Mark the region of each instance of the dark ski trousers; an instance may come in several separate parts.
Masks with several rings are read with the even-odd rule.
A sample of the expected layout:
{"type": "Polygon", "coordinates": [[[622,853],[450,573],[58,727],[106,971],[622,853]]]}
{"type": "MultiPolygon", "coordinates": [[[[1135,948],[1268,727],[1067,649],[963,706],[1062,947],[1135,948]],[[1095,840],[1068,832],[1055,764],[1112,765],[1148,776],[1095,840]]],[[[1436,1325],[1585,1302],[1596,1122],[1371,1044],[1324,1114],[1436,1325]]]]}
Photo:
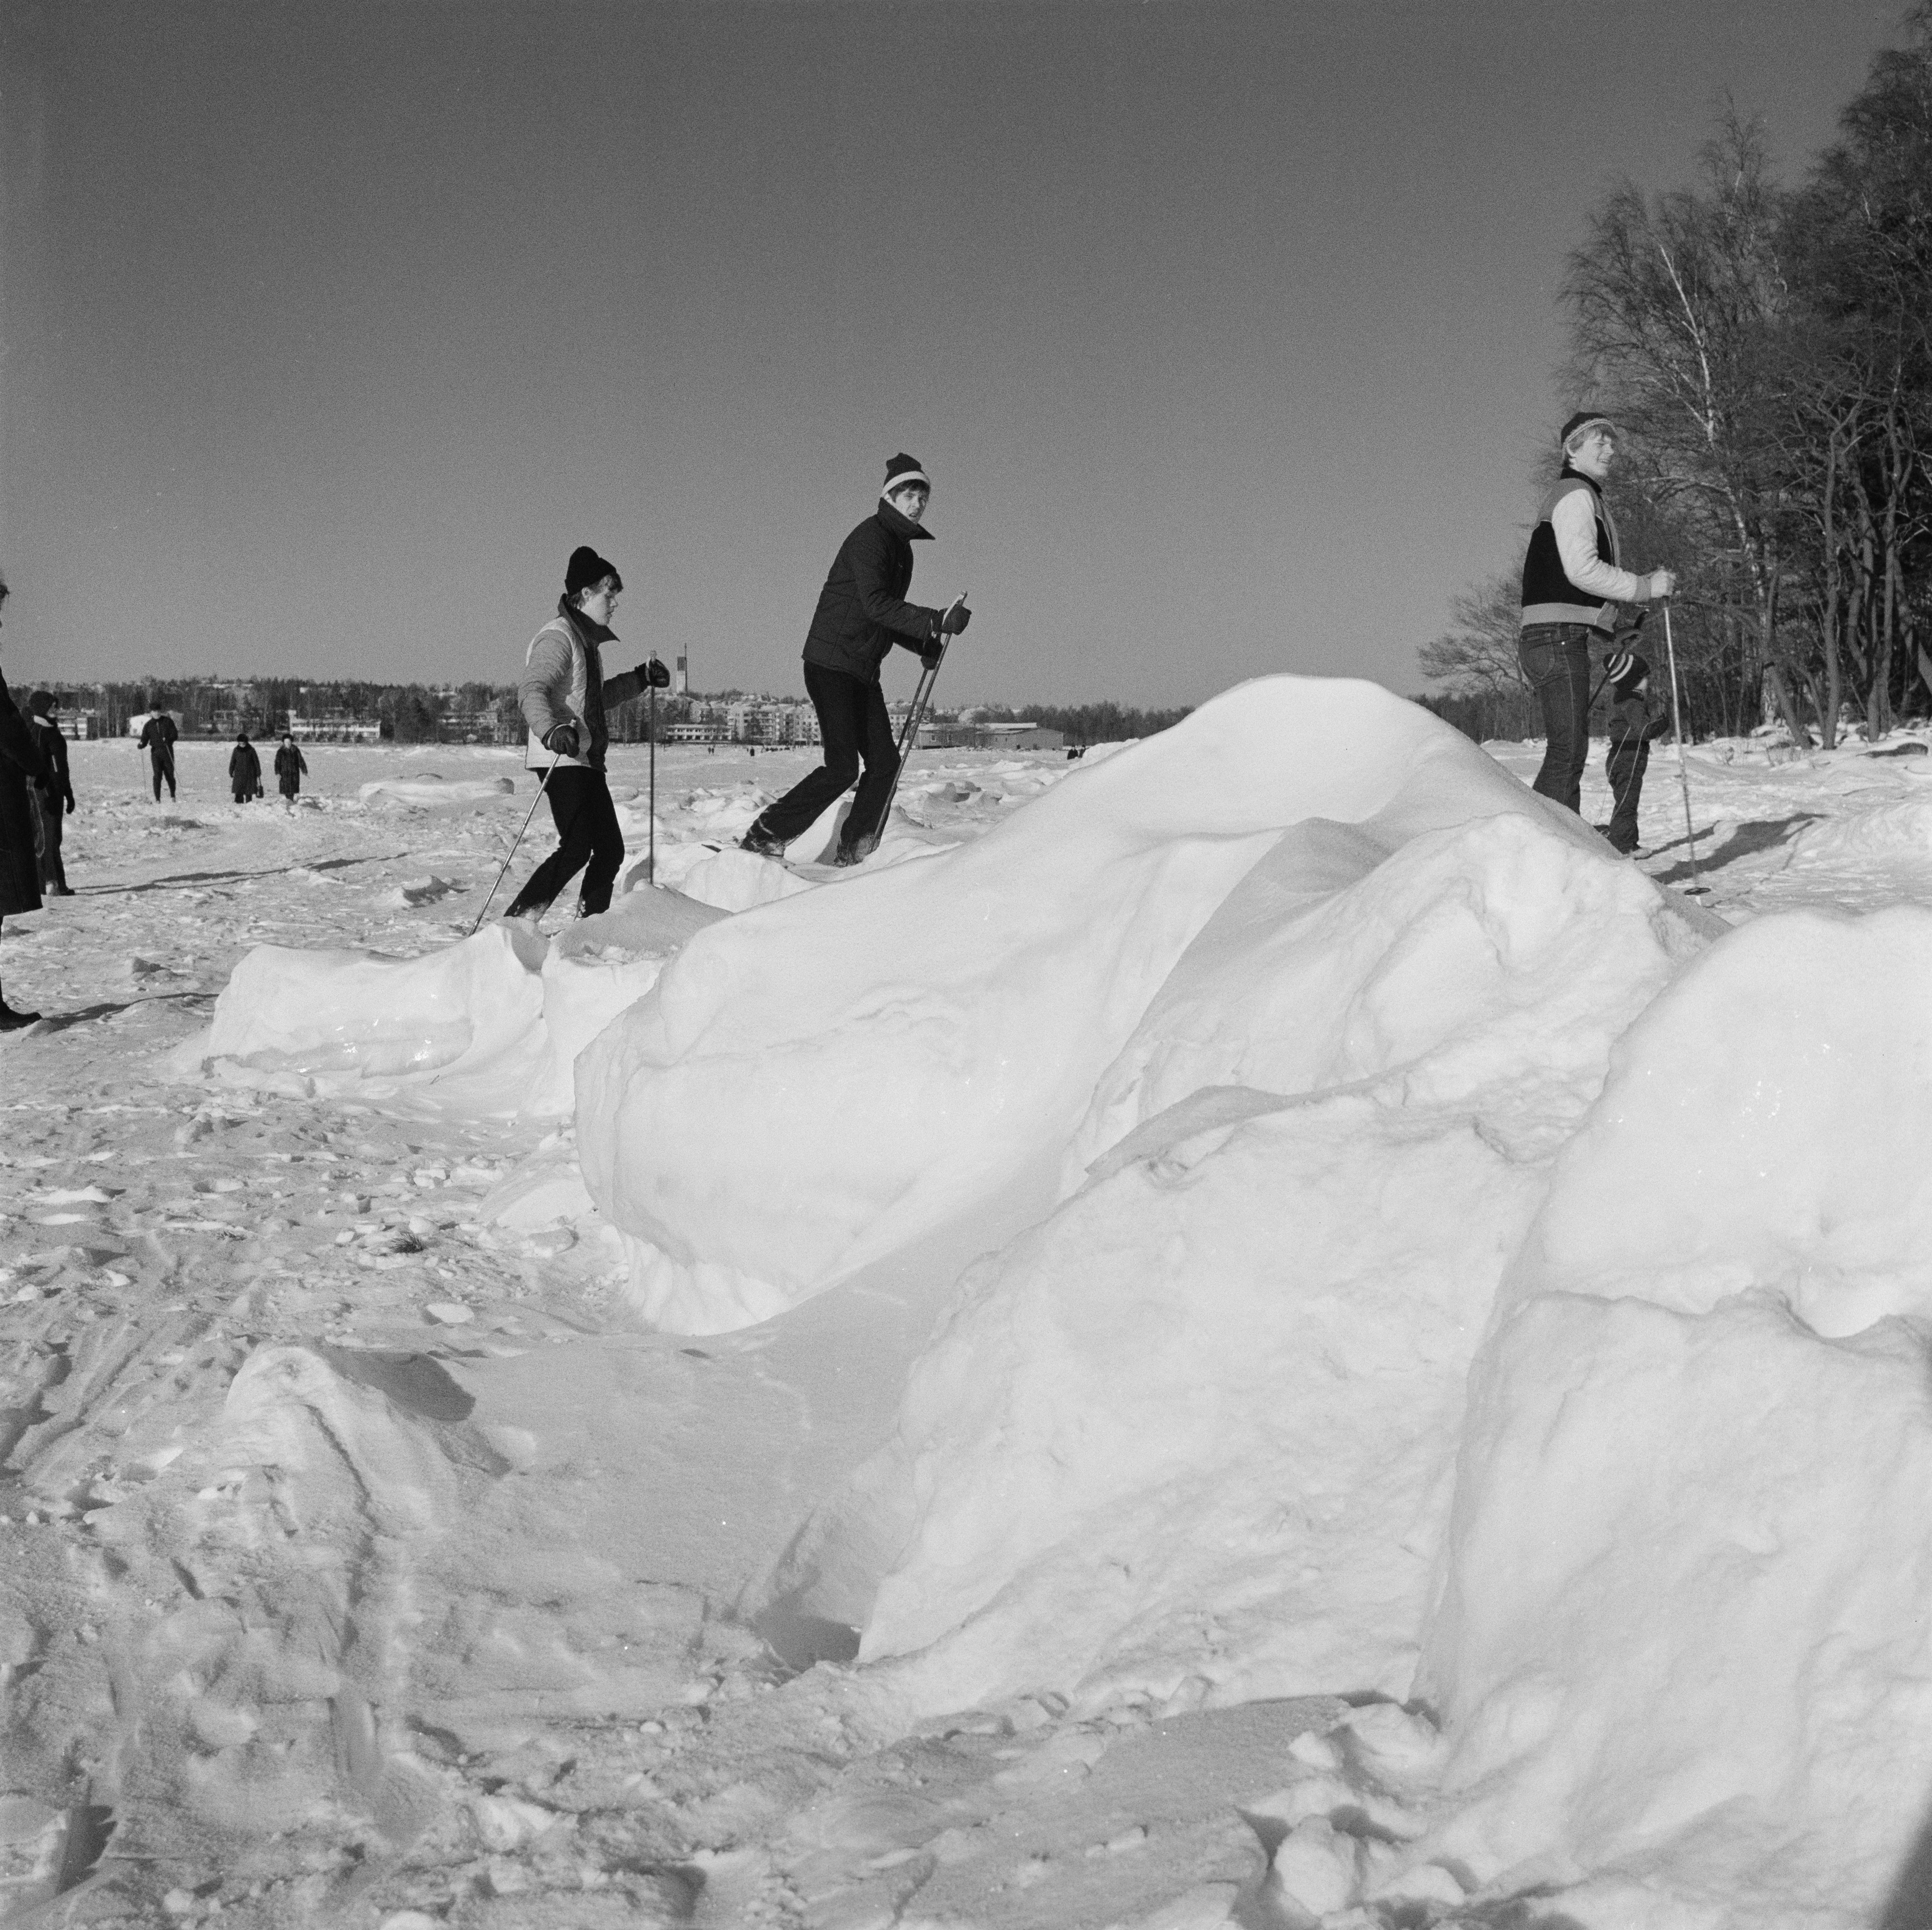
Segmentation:
{"type": "Polygon", "coordinates": [[[63,800],[58,797],[50,800],[36,785],[27,787],[35,820],[35,845],[40,884],[43,892],[64,893],[68,889],[62,854],[63,800]]]}
{"type": "Polygon", "coordinates": [[[1521,633],[1518,655],[1526,679],[1540,700],[1547,748],[1532,788],[1576,813],[1580,811],[1580,781],[1588,756],[1590,688],[1589,643],[1600,634],[1588,624],[1526,625],[1521,633]]]}
{"type": "Polygon", "coordinates": [[[859,778],[862,759],[865,773],[841,833],[841,845],[849,848],[871,834],[883,809],[898,766],[895,739],[880,685],[808,662],[804,665],[804,681],[820,724],[824,763],[762,812],[753,828],[782,843],[798,837],[859,778]]]}
{"type": "Polygon", "coordinates": [[[177,796],[175,770],[172,758],[166,761],[151,758],[154,801],[158,803],[164,776],[171,800],[176,799],[177,796]]]}
{"type": "Polygon", "coordinates": [[[516,917],[548,908],[580,869],[585,872],[579,894],[581,913],[589,916],[608,910],[614,882],[626,854],[622,832],[603,770],[576,766],[557,767],[550,774],[545,787],[560,842],[558,848],[533,873],[510,908],[508,916],[516,917]]]}
{"type": "Polygon", "coordinates": [[[1605,767],[1615,806],[1607,832],[1608,842],[1618,851],[1628,854],[1638,846],[1638,812],[1642,786],[1651,749],[1648,740],[1634,733],[1612,743],[1605,767]]]}

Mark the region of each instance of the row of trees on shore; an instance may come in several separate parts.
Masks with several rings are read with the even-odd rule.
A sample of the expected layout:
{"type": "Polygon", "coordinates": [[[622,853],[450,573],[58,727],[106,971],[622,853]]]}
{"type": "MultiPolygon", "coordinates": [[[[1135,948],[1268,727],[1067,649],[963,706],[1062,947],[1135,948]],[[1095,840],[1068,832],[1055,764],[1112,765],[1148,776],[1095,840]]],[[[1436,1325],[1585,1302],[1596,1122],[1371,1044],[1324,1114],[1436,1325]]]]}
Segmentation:
{"type": "MultiPolygon", "coordinates": [[[[1631,559],[1680,574],[1672,625],[1689,725],[1697,734],[1748,730],[1768,712],[1781,717],[1796,741],[1834,743],[1848,714],[1878,739],[1901,716],[1932,710],[1932,0],[1920,0],[1906,20],[1906,44],[1882,53],[1840,119],[1839,136],[1795,188],[1774,182],[1759,127],[1727,110],[1705,153],[1700,185],[1648,198],[1625,183],[1592,214],[1562,288],[1571,336],[1570,392],[1616,420],[1622,436],[1607,495],[1631,559]]],[[[1454,601],[1450,627],[1419,653],[1424,673],[1455,697],[1519,707],[1517,578],[1512,569],[1471,587],[1454,601]]]]}

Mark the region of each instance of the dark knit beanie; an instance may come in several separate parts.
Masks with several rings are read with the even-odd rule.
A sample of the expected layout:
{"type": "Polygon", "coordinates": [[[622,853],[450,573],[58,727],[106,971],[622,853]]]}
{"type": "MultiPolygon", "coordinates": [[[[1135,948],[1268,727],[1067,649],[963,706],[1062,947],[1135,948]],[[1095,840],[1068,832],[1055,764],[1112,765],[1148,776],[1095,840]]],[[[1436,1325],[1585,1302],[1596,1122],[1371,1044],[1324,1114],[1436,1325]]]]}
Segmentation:
{"type": "Polygon", "coordinates": [[[50,692],[44,689],[33,692],[28,700],[28,707],[30,714],[43,717],[50,716],[56,707],[55,698],[50,692]]]}
{"type": "Polygon", "coordinates": [[[902,452],[892,457],[887,464],[882,497],[889,497],[896,491],[914,485],[924,487],[930,494],[932,485],[921,465],[909,455],[902,452]]]}
{"type": "Polygon", "coordinates": [[[614,588],[620,591],[624,586],[615,566],[598,555],[593,549],[586,545],[577,548],[568,559],[565,579],[565,594],[573,598],[582,591],[601,584],[607,577],[614,579],[614,588]]]}
{"type": "Polygon", "coordinates": [[[1615,652],[1607,661],[1605,671],[1613,686],[1613,695],[1618,702],[1634,694],[1648,677],[1651,667],[1645,656],[1628,649],[1615,652]]]}
{"type": "Polygon", "coordinates": [[[1573,439],[1580,430],[1594,425],[1600,425],[1614,431],[1616,425],[1610,417],[1598,410],[1580,410],[1572,415],[1564,424],[1559,436],[1559,446],[1567,452],[1573,439]]]}

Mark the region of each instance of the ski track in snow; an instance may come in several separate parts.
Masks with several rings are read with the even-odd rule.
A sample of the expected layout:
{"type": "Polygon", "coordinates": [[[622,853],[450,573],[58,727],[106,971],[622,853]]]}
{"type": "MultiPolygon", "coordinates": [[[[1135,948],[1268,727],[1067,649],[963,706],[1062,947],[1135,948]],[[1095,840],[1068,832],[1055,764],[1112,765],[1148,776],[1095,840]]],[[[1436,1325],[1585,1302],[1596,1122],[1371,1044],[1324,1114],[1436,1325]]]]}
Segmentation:
{"type": "MultiPolygon", "coordinates": [[[[227,800],[225,744],[179,746],[180,800],[156,805],[145,762],[122,743],[76,745],[67,852],[75,896],[0,933],[0,974],[10,1000],[50,1016],[0,1046],[0,1923],[1252,1926],[1316,1921],[1342,1862],[1420,1827],[1394,1801],[1308,1848],[1342,1807],[1358,1815],[1376,1766],[1426,1753],[1421,1728],[1389,1705],[1354,1712],[1334,1700],[1194,1706],[1144,1697],[1096,1715],[1028,1697],[905,1732],[889,1701],[822,1667],[794,1673],[827,1632],[767,1631],[788,1660],[736,1617],[741,1592],[866,1445],[873,1415],[807,1415],[769,1328],[693,1340],[638,1331],[617,1292],[621,1262],[553,1214],[485,1208],[512,1174],[571,1170],[571,1130],[551,1119],[469,1118],[416,1104],[172,1082],[166,1050],[207,1023],[215,994],[254,944],[357,948],[405,957],[467,932],[532,794],[519,756],[444,748],[310,749],[309,790],[238,808],[227,800]],[[1292,1830],[1305,1869],[1292,1896],[1267,1859],[1292,1830]],[[1322,1794],[1352,1761],[1348,1805],[1322,1794]],[[707,1435],[734,1446],[714,1479],[707,1435]]],[[[1908,836],[1887,842],[1887,812],[1928,794],[1923,758],[1876,758],[1858,749],[1777,762],[1756,743],[1700,747],[1691,755],[1704,902],[1732,921],[1802,905],[1867,910],[1932,899],[1932,856],[1908,836]]],[[[796,779],[810,755],[672,749],[660,754],[658,818],[668,872],[796,779]]],[[[1048,759],[924,753],[901,794],[908,831],[952,842],[983,830],[1076,768],[1048,759]]],[[[1644,869],[1676,885],[1690,881],[1675,752],[1653,755],[1642,814],[1644,869]]],[[[642,748],[616,748],[613,784],[634,861],[643,854],[642,748]]],[[[919,1293],[884,1279],[868,1290],[916,1345],[919,1293]]],[[[1462,1920],[1421,1892],[1370,1922],[1462,1920]]],[[[534,824],[495,908],[550,845],[547,821],[534,824]]],[[[1600,746],[1585,787],[1586,821],[1607,816],[1600,746]]],[[[1492,746],[1498,763],[1526,779],[1540,746],[1492,746]]],[[[816,1345],[836,1346],[838,1309],[825,1312],[816,1345]]]]}

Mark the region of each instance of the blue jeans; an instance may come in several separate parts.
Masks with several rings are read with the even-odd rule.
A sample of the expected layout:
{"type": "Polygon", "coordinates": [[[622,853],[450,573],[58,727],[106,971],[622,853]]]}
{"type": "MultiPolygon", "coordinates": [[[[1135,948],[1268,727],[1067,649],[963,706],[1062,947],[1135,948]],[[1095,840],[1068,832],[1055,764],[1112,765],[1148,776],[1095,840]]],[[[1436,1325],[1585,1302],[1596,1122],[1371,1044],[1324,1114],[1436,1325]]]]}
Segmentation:
{"type": "Polygon", "coordinates": [[[1532,788],[1574,812],[1580,812],[1581,779],[1588,755],[1590,689],[1589,643],[1600,634],[1590,626],[1581,624],[1526,626],[1521,634],[1518,654],[1526,678],[1540,701],[1546,740],[1546,753],[1532,788]]]}

